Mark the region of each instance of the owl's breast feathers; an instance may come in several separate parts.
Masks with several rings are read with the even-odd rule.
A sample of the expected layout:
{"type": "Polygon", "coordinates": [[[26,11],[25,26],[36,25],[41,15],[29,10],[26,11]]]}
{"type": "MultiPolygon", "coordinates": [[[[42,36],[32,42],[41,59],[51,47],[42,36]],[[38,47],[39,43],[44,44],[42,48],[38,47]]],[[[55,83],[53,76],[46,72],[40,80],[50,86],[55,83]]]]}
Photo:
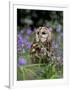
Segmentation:
{"type": "Polygon", "coordinates": [[[30,54],[36,54],[36,52],[39,56],[39,54],[43,54],[49,52],[51,52],[51,43],[49,42],[42,43],[40,42],[36,43],[38,42],[35,42],[31,45],[30,54]]]}
{"type": "Polygon", "coordinates": [[[41,48],[40,47],[38,43],[33,43],[31,46],[30,54],[31,53],[32,54],[36,53],[40,53],[41,48]]]}

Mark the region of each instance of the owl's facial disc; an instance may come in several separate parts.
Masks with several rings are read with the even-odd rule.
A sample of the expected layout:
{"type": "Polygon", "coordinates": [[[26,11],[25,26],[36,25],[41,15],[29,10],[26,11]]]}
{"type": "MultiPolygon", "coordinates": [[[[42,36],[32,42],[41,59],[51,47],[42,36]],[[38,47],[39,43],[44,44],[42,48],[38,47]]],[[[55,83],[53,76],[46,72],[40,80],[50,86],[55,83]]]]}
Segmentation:
{"type": "Polygon", "coordinates": [[[36,30],[36,41],[40,41],[39,40],[42,42],[45,42],[49,36],[48,29],[49,28],[43,27],[42,27],[36,30]]]}
{"type": "Polygon", "coordinates": [[[48,33],[46,32],[41,32],[41,35],[40,33],[41,38],[47,38],[48,37],[48,33]]]}
{"type": "Polygon", "coordinates": [[[47,40],[48,36],[48,32],[46,28],[42,28],[40,31],[40,38],[41,42],[45,42],[47,40]]]}

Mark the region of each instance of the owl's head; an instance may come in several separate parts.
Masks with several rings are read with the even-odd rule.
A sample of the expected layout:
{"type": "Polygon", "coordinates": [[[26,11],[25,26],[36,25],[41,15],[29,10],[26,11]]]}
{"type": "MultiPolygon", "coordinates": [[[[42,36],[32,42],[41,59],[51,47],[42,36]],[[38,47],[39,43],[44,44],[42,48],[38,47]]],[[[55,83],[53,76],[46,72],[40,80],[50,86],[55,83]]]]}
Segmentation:
{"type": "Polygon", "coordinates": [[[36,31],[36,40],[37,42],[41,41],[43,43],[47,41],[49,42],[49,40],[50,42],[52,38],[51,31],[49,28],[45,27],[39,27],[36,31]]]}

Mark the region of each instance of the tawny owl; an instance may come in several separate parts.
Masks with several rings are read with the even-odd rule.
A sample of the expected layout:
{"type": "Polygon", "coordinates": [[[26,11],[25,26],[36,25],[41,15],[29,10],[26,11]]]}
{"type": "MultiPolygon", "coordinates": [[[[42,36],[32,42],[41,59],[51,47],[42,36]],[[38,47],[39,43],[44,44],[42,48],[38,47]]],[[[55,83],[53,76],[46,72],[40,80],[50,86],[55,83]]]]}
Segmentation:
{"type": "Polygon", "coordinates": [[[31,46],[31,50],[30,51],[32,63],[48,63],[49,59],[50,60],[52,53],[52,30],[51,30],[47,27],[38,27],[40,28],[36,29],[35,35],[35,39],[32,44],[31,46]]]}

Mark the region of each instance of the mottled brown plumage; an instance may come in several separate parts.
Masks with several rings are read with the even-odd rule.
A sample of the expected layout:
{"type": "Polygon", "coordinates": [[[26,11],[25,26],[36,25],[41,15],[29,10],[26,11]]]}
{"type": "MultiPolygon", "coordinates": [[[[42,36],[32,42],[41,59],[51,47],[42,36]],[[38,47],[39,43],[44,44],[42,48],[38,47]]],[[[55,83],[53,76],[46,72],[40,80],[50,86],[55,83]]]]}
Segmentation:
{"type": "Polygon", "coordinates": [[[52,53],[52,32],[48,29],[50,28],[44,27],[38,27],[40,28],[36,29],[36,34],[35,32],[36,36],[35,34],[35,39],[32,44],[30,51],[32,63],[46,63],[50,60],[52,53]]]}

